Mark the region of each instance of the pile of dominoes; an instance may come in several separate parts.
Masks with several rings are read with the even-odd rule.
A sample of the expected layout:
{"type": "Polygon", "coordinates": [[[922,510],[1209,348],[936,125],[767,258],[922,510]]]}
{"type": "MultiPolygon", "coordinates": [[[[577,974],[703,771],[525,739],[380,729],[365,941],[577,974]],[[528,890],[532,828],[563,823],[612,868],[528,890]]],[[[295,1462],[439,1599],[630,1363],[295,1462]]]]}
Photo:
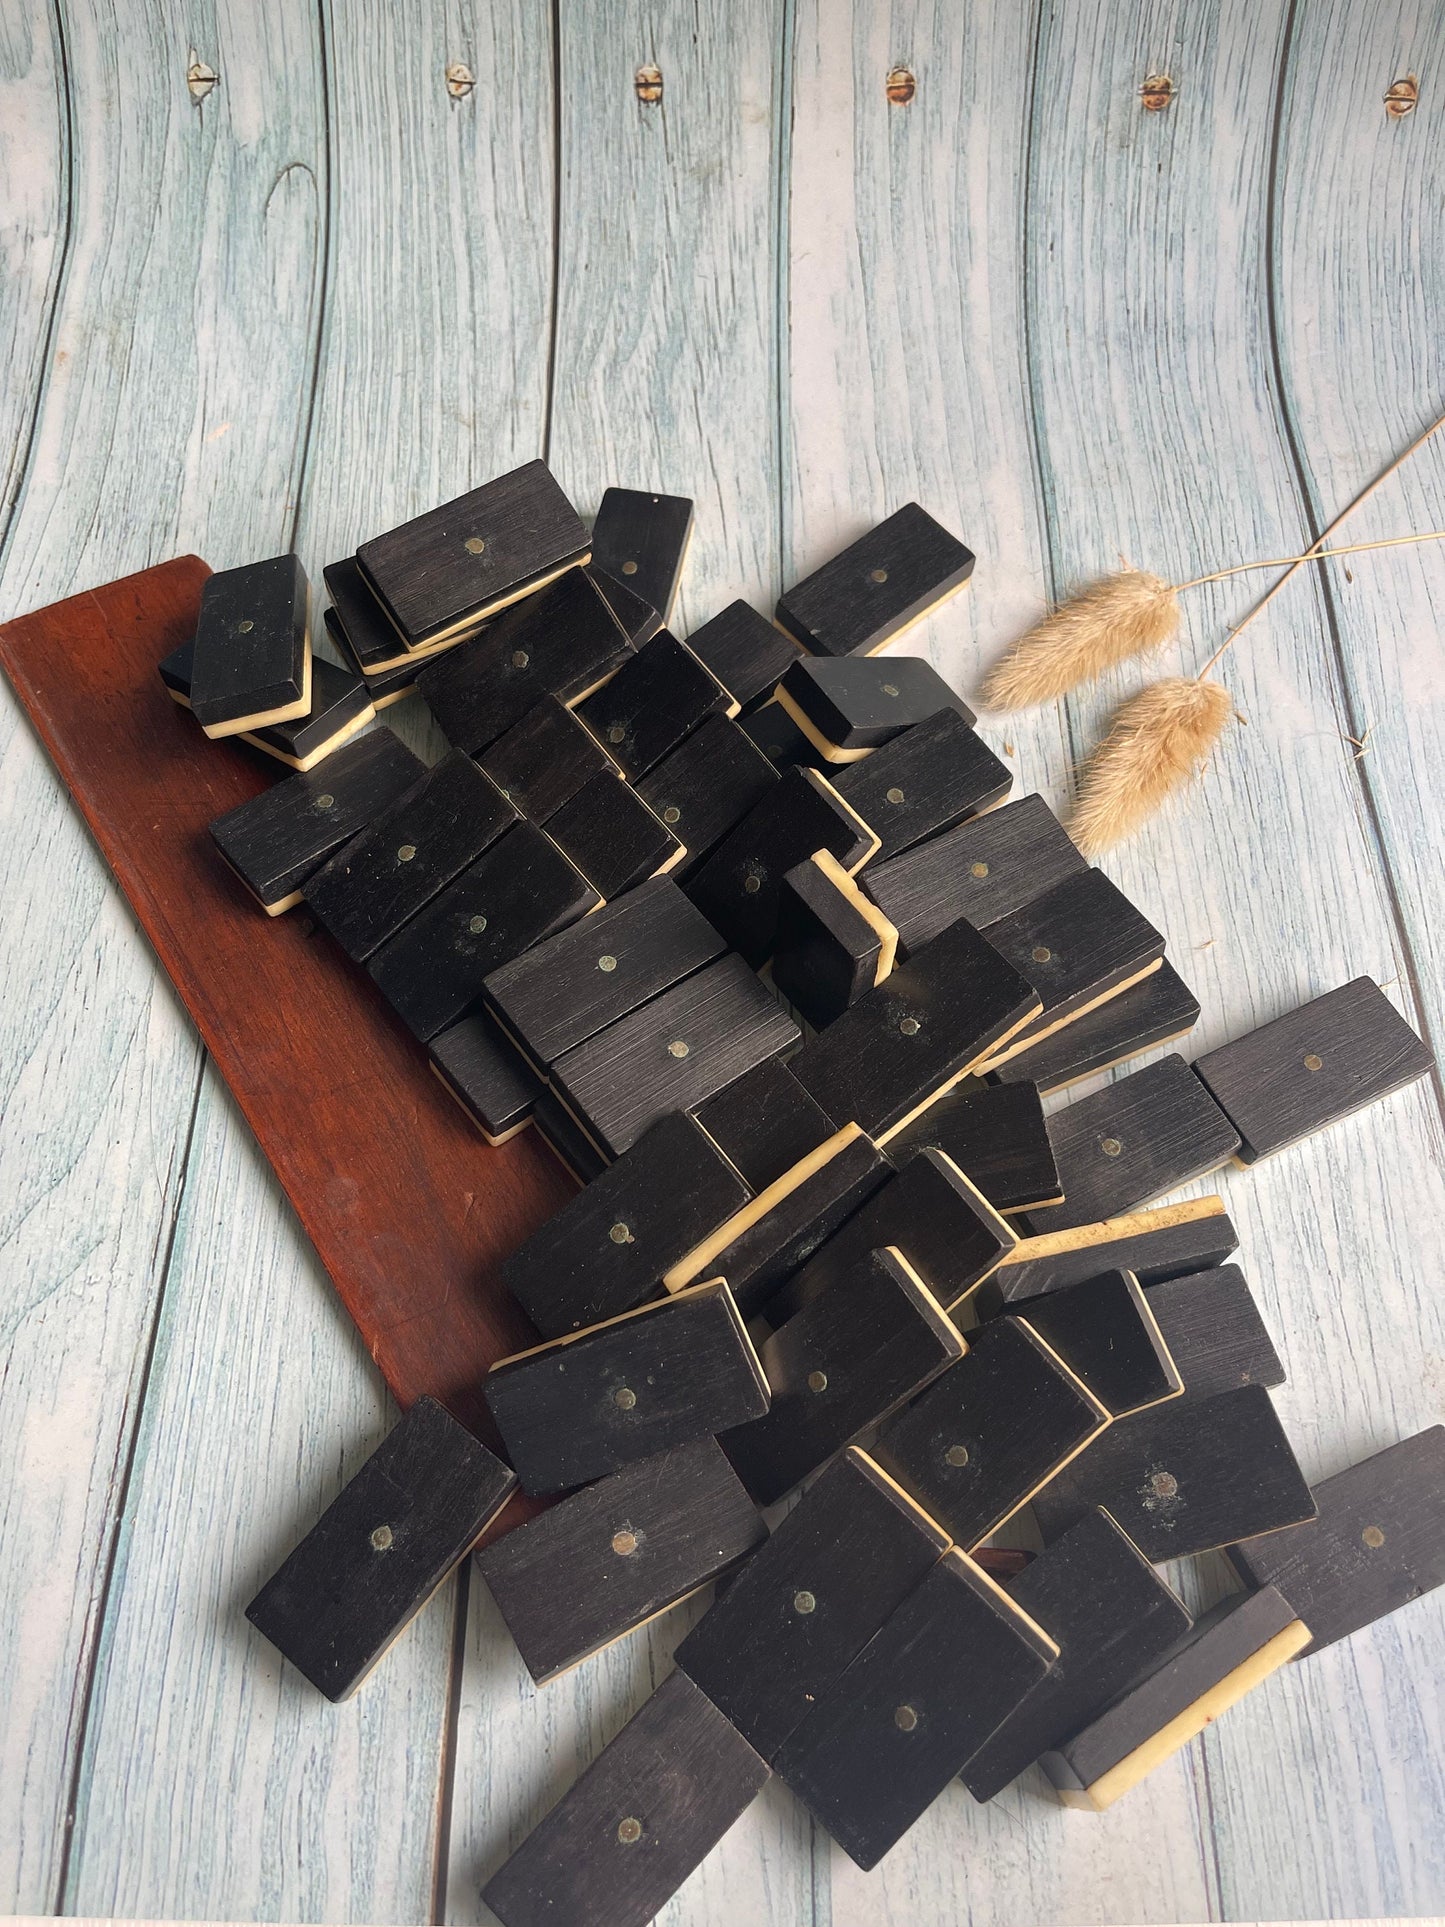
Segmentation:
{"type": "Polygon", "coordinates": [[[1066,1804],[1101,1810],[1268,1675],[1445,1582],[1445,1429],[1434,1427],[1310,1489],[1270,1400],[1285,1373],[1233,1254],[1238,1240],[1219,1198],[1154,1201],[1231,1160],[1246,1167],[1426,1073],[1430,1055],[1374,983],[1361,978],[1195,1061],[1169,1054],[1046,1116],[1042,1096],[1188,1031],[1200,1012],[1146,916],[1080,855],[1040,796],[1009,801],[1010,776],[957,696],[922,659],[873,653],[970,576],[974,556],[916,504],[904,507],[781,597],[774,622],[737,601],[682,641],[666,628],[692,523],[687,500],[609,489],[591,534],[540,461],[383,535],[327,570],[326,628],[350,669],[311,659],[306,577],[290,555],[211,577],[195,638],[161,673],[211,736],[242,735],[296,771],[211,826],[222,856],[271,915],[300,902],[376,983],[489,1143],[539,1130],[583,1186],[503,1267],[542,1343],[493,1366],[484,1389],[497,1434],[484,1444],[431,1399],[419,1400],[252,1603],[249,1618],[329,1698],[345,1697],[517,1490],[552,1503],[478,1552],[478,1567],[539,1686],[719,1578],[729,1581],[678,1646],[675,1671],[489,1882],[484,1898],[506,1925],[648,1921],[775,1772],[861,1867],[872,1868],[954,1779],[986,1801],[1038,1762],[1066,1804]],[[1244,1588],[1195,1621],[1158,1565],[1224,1547],[1244,1588]],[[452,746],[428,769],[373,715],[415,687],[452,746]],[[1041,1552],[991,1544],[1031,1506],[1041,1552]]]}

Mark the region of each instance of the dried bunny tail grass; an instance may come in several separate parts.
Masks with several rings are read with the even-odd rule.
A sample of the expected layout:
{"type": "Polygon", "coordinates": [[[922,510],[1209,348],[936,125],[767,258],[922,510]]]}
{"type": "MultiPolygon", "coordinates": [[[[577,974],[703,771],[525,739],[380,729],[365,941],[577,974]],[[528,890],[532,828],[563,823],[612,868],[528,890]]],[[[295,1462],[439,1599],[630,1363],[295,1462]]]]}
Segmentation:
{"type": "Polygon", "coordinates": [[[982,696],[988,710],[1004,711],[1028,708],[1064,694],[1112,666],[1159,647],[1175,633],[1179,619],[1175,586],[1153,574],[1132,569],[1097,581],[1063,603],[1025,634],[993,671],[982,696]]]}
{"type": "Polygon", "coordinates": [[[1217,744],[1234,711],[1229,692],[1214,682],[1169,678],[1148,686],[1117,710],[1109,735],[1085,768],[1080,796],[1068,829],[1083,853],[1092,859],[1135,833],[1160,807],[1172,793],[1194,777],[1217,744]]]}

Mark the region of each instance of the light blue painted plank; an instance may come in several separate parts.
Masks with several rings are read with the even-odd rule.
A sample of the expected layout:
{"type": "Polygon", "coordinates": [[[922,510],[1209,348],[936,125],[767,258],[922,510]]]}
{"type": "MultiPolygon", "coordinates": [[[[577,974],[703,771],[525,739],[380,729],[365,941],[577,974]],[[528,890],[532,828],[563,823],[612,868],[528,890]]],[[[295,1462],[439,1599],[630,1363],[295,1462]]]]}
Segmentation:
{"type": "MultiPolygon", "coordinates": [[[[1047,20],[1036,74],[1029,313],[1034,381],[1058,574],[1065,583],[1114,566],[1117,552],[1176,579],[1233,561],[1291,552],[1307,526],[1273,381],[1264,226],[1276,86],[1286,9],[1226,4],[1214,9],[1112,7],[1047,20]],[[1136,93],[1145,74],[1170,72],[1177,97],[1163,114],[1145,114],[1136,93]]],[[[1105,865],[1167,932],[1178,964],[1204,1000],[1201,1049],[1356,974],[1371,973],[1410,1011],[1385,879],[1361,812],[1348,721],[1317,586],[1299,581],[1245,636],[1224,675],[1251,727],[1235,731],[1187,802],[1105,865]]],[[[1434,1095],[1421,1086],[1221,1186],[1242,1233],[1242,1255],[1291,1376],[1277,1401],[1308,1473],[1321,1476],[1437,1416],[1445,1323],[1429,1250],[1445,1209],[1434,1095]]],[[[1440,1800],[1425,1721],[1408,1721],[1390,1748],[1365,1733],[1351,1678],[1359,1649],[1290,1671],[1235,1710],[1181,1766],[1207,1802],[1212,1905],[1237,1917],[1386,1913],[1401,1894],[1395,1867],[1440,1800]]],[[[1162,668],[1199,663],[1260,586],[1239,580],[1189,598],[1181,643],[1163,652],[1162,668]]],[[[1079,747],[1096,737],[1112,704],[1147,673],[1133,668],[1069,706],[1079,747]]],[[[1420,1680],[1432,1678],[1443,1618],[1439,1599],[1414,1610],[1420,1680]]],[[[1343,139],[1315,180],[1349,165],[1343,139]]],[[[1423,1874],[1410,1897],[1430,1905],[1423,1874]]],[[[1117,1810],[1125,1827],[1137,1794],[1117,1810]]]]}
{"type": "Polygon", "coordinates": [[[438,1808],[440,1732],[452,1628],[452,1589],[441,1591],[350,1702],[332,1707],[243,1620],[245,1602],[395,1422],[390,1400],[231,1099],[208,1082],[201,1106],[105,1624],[79,1785],[67,1910],[127,1917],[406,1922],[429,1918],[438,1808]]]}
{"type": "Polygon", "coordinates": [[[380,0],[326,12],[333,165],[329,282],[307,486],[298,524],[298,548],[313,575],[365,539],[541,453],[546,403],[552,236],[551,57],[545,14],[527,6],[459,3],[400,9],[380,0]],[[444,75],[452,60],[467,63],[478,79],[468,97],[452,99],[444,75]]]}
{"type": "MultiPolygon", "coordinates": [[[[791,332],[788,373],[785,572],[795,580],[904,501],[915,497],[977,551],[977,567],[967,588],[892,647],[900,654],[927,654],[958,686],[973,686],[1002,638],[1029,625],[1043,610],[1046,562],[1029,401],[1021,242],[1027,120],[1020,110],[1036,30],[1032,9],[958,11],[930,0],[896,0],[890,7],[803,0],[798,15],[789,195],[791,332]],[[888,101],[884,80],[897,63],[913,72],[917,91],[907,105],[888,101]]],[[[1010,726],[1030,784],[1059,782],[1059,726],[1051,716],[1010,726]]]]}
{"type": "Polygon", "coordinates": [[[0,359],[8,374],[0,398],[0,539],[3,543],[26,463],[69,231],[69,134],[61,44],[54,14],[37,6],[0,15],[0,178],[6,185],[0,220],[0,359]]]}
{"type": "MultiPolygon", "coordinates": [[[[0,935],[8,996],[0,1039],[5,1098],[0,1159],[15,1177],[5,1205],[6,1398],[0,1404],[6,1558],[0,1578],[0,1680],[8,1708],[0,1785],[0,1887],[10,1905],[54,1906],[67,1839],[65,1812],[83,1725],[89,1669],[194,1097],[199,1050],[45,759],[7,694],[0,837],[7,914],[0,935]]],[[[6,615],[163,557],[206,532],[205,507],[182,507],[182,485],[216,486],[226,541],[264,550],[285,540],[274,474],[299,455],[300,398],[309,380],[315,202],[282,167],[293,129],[285,115],[265,130],[247,74],[296,57],[280,32],[267,56],[256,20],[207,48],[234,55],[237,111],[248,114],[249,165],[232,166],[215,110],[197,112],[184,88],[188,39],[213,19],[136,12],[118,32],[112,9],[77,5],[57,16],[75,125],[74,220],[57,318],[44,377],[0,591],[6,615]],[[218,300],[223,277],[260,280],[265,302],[241,292],[220,302],[239,325],[226,329],[195,298],[203,258],[218,300]],[[234,402],[235,438],[214,439],[206,401],[234,402]]],[[[45,170],[44,119],[21,115],[5,134],[37,137],[15,179],[25,220],[39,207],[28,169],[45,170]]],[[[54,252],[38,234],[34,264],[54,276],[54,252]]]]}
{"type": "Polygon", "coordinates": [[[562,170],[556,369],[550,447],[559,477],[589,517],[607,485],[654,488],[693,497],[696,517],[675,624],[680,635],[741,594],[769,610],[777,592],[777,399],[773,161],[778,132],[783,0],[755,0],[716,10],[634,0],[603,10],[564,0],[561,10],[562,170]],[[649,107],[635,98],[634,72],[653,63],[663,74],[663,101],[649,107]]]}
{"type": "MultiPolygon", "coordinates": [[[[247,1629],[240,1611],[256,1585],[375,1443],[393,1416],[378,1377],[232,1107],[208,1071],[196,1125],[192,1172],[137,1458],[81,1787],[86,1803],[67,1900],[74,1906],[159,1915],[414,1921],[431,1917],[444,1805],[446,1719],[455,1589],[448,1585],[347,1706],[330,1708],[247,1629]],[[137,1830],[133,1791],[143,1773],[184,1795],[148,1806],[137,1830]]],[[[545,378],[550,229],[525,224],[543,193],[550,59],[501,13],[486,20],[370,8],[325,17],[330,156],[329,256],[333,265],[304,493],[272,491],[313,573],[364,536],[533,454],[545,378]],[[510,67],[515,85],[454,101],[445,88],[446,62],[485,47],[510,67]]],[[[292,48],[290,77],[273,76],[272,117],[285,106],[287,85],[317,113],[323,96],[314,54],[292,48]]],[[[290,30],[313,33],[313,16],[297,4],[290,30]]]]}
{"type": "MultiPolygon", "coordinates": [[[[1311,4],[1298,9],[1280,104],[1271,297],[1285,407],[1315,526],[1322,526],[1445,405],[1445,363],[1440,332],[1445,205],[1439,77],[1445,56],[1445,23],[1437,11],[1379,0],[1311,4]],[[1383,111],[1386,88],[1411,71],[1422,77],[1421,107],[1398,122],[1383,111]]],[[[1438,1594],[1297,1668],[1289,1692],[1262,1705],[1263,1755],[1320,1762],[1291,1813],[1289,1854],[1270,1851],[1275,1825],[1259,1781],[1240,1771],[1237,1752],[1212,1769],[1226,1915],[1303,1913],[1327,1898],[1329,1911],[1430,1914],[1445,1908],[1445,1693],[1439,1665],[1445,1606],[1438,1594]]],[[[1363,842],[1389,864],[1402,953],[1397,998],[1414,1003],[1439,1045],[1445,1030],[1440,869],[1445,723],[1441,614],[1445,607],[1445,544],[1330,564],[1328,612],[1335,626],[1310,623],[1322,652],[1336,648],[1345,730],[1370,744],[1353,772],[1363,842]]],[[[1424,1089],[1409,1106],[1428,1165],[1421,1184],[1419,1155],[1401,1157],[1405,1115],[1363,1119],[1340,1152],[1367,1166],[1380,1217],[1343,1265],[1307,1269],[1326,1304],[1342,1300],[1344,1332],[1332,1317],[1328,1343],[1353,1346],[1362,1384],[1330,1387],[1312,1460],[1321,1471],[1445,1415],[1445,1338],[1435,1265],[1442,1225],[1440,1121],[1424,1089]]],[[[1366,540],[1445,525],[1445,445],[1427,447],[1336,538],[1366,540]]],[[[1205,1741],[1212,1758],[1235,1739],[1227,1726],[1205,1741]]]]}

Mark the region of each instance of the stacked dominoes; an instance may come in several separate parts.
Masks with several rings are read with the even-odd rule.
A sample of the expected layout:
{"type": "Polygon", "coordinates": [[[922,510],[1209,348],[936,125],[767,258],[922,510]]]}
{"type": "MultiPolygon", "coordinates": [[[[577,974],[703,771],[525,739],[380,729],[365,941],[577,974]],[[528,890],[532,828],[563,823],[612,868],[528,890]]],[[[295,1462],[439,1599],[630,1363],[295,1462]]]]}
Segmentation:
{"type": "MultiPolygon", "coordinates": [[[[916,505],[901,510],[781,598],[774,623],[738,602],[681,642],[666,629],[692,519],[685,500],[609,490],[591,538],[543,466],[534,463],[371,543],[328,571],[328,625],[368,706],[417,687],[452,745],[429,771],[384,728],[318,749],[322,759],[212,826],[225,858],[273,915],[302,899],[428,1047],[436,1073],[493,1144],[528,1126],[543,1131],[584,1187],[507,1262],[503,1275],[544,1342],[493,1367],[485,1391],[508,1465],[430,1400],[420,1400],[250,1606],[251,1619],[331,1698],[346,1695],[519,1487],[555,1504],[477,1556],[528,1669],[539,1685],[725,1574],[732,1580],[678,1648],[677,1670],[489,1884],[485,1898],[505,1923],[647,1921],[775,1771],[862,1867],[872,1867],[955,1777],[985,1800],[1040,1761],[1067,1803],[1102,1808],[1268,1674],[1445,1580],[1445,1432],[1438,1427],[1310,1490],[1270,1401],[1285,1375],[1233,1253],[1238,1241],[1220,1200],[1153,1201],[1231,1160],[1248,1165],[1425,1073],[1430,1056],[1374,984],[1362,978],[1195,1062],[1170,1055],[1045,1118],[1042,1095],[1189,1030],[1200,1011],[1147,918],[1082,858],[1039,796],[1009,802],[1010,774],[927,663],[872,653],[969,576],[974,557],[916,505]],[[1196,1623],[1155,1565],[1222,1546],[1248,1588],[1196,1623]],[[1031,1560],[987,1543],[1030,1505],[1045,1548],[1031,1560]],[[804,1490],[770,1536],[759,1511],[804,1490]]],[[[314,699],[302,577],[286,558],[211,579],[192,655],[162,672],[208,730],[260,739],[317,719],[279,710],[314,699]]]]}

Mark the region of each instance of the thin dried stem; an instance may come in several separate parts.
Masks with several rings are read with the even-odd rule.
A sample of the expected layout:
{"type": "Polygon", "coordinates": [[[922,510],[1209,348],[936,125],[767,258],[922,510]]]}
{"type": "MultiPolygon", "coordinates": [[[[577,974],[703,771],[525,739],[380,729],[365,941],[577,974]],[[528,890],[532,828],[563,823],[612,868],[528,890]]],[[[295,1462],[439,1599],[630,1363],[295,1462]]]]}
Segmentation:
{"type": "Polygon", "coordinates": [[[1255,619],[1298,570],[1325,544],[1330,536],[1392,476],[1421,447],[1445,425],[1445,413],[1442,413],[1370,482],[1323,531],[1301,560],[1295,562],[1251,609],[1199,671],[1197,680],[1204,680],[1246,626],[1255,619]]]}

